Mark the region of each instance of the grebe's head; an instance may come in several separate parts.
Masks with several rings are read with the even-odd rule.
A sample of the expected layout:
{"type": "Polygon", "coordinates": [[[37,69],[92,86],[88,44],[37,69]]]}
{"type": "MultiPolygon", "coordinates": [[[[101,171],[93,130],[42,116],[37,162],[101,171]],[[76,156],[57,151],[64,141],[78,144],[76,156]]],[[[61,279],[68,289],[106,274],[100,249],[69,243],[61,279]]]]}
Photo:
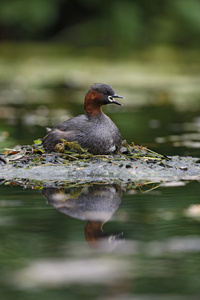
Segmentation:
{"type": "Polygon", "coordinates": [[[86,113],[90,115],[94,115],[100,112],[101,112],[101,107],[102,105],[113,104],[121,105],[122,107],[122,104],[116,101],[115,98],[124,98],[124,97],[117,94],[114,91],[109,85],[100,83],[97,83],[93,84],[87,93],[85,99],[85,109],[86,113]]]}

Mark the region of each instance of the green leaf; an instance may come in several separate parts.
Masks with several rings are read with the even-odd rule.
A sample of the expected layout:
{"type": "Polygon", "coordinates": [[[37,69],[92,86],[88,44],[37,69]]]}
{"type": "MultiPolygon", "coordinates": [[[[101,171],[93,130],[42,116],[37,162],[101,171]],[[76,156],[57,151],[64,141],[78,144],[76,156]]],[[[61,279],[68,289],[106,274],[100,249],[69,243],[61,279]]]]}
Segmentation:
{"type": "Polygon", "coordinates": [[[42,140],[40,139],[36,139],[38,140],[34,140],[34,144],[37,145],[42,143],[42,140]]]}

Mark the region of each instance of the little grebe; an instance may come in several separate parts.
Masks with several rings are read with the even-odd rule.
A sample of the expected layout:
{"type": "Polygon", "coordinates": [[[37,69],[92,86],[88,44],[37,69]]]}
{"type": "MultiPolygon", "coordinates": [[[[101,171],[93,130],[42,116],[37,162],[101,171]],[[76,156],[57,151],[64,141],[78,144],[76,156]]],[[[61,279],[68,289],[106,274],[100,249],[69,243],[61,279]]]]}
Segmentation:
{"type": "Polygon", "coordinates": [[[48,132],[48,134],[44,137],[42,142],[44,147],[47,152],[53,152],[56,145],[63,139],[67,141],[77,141],[82,148],[87,148],[90,153],[101,155],[104,154],[110,154],[119,152],[121,145],[121,134],[116,126],[109,117],[102,112],[102,105],[113,104],[122,105],[113,98],[123,98],[122,96],[116,95],[114,91],[110,86],[106,84],[96,83],[91,86],[85,97],[84,108],[86,115],[80,115],[63,122],[59,124],[54,128],[48,132]]]}

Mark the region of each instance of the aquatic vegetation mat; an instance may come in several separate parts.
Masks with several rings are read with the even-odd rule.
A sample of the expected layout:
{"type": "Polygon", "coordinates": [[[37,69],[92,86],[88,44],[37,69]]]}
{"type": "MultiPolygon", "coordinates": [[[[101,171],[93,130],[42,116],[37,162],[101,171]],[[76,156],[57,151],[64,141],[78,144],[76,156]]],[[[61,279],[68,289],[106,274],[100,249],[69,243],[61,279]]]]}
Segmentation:
{"type": "Polygon", "coordinates": [[[58,152],[50,153],[45,153],[40,140],[36,140],[33,145],[22,146],[15,149],[6,149],[4,153],[0,155],[0,178],[5,179],[24,178],[36,180],[55,180],[73,182],[89,181],[94,182],[132,182],[144,180],[149,180],[154,182],[188,180],[200,180],[200,161],[198,158],[174,156],[170,157],[157,153],[143,146],[130,145],[124,140],[122,144],[121,153],[116,155],[94,155],[90,153],[85,149],[81,148],[76,142],[67,142],[64,140],[55,147],[58,152]]]}

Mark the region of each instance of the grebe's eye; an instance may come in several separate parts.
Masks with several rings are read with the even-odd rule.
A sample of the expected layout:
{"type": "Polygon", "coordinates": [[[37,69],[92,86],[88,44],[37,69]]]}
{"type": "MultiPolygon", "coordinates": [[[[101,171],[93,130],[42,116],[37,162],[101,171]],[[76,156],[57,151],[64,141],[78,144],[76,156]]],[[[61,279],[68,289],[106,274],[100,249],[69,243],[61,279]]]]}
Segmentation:
{"type": "Polygon", "coordinates": [[[114,100],[112,96],[108,96],[108,100],[111,102],[113,102],[113,100],[114,100]]]}

